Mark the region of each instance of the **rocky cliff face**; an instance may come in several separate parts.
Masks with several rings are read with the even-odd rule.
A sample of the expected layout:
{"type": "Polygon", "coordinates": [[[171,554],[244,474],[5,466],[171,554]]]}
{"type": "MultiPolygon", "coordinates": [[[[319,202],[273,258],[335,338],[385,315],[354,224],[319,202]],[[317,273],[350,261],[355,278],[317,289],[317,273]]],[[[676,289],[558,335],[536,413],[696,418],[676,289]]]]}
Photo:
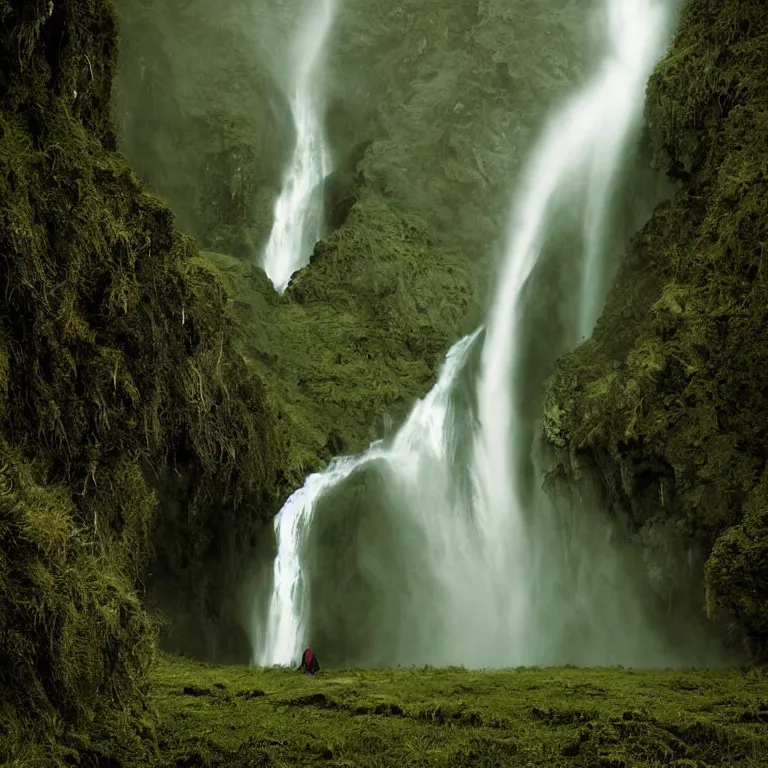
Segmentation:
{"type": "Polygon", "coordinates": [[[178,558],[159,551],[157,566],[211,563],[213,577],[203,585],[179,579],[189,601],[205,601],[212,590],[225,595],[258,519],[274,512],[269,499],[279,457],[261,383],[232,348],[223,286],[197,265],[192,242],[175,230],[170,210],[144,189],[117,148],[110,107],[117,51],[117,26],[111,3],[81,0],[0,2],[0,281],[5,288],[0,314],[0,763],[57,766],[72,744],[96,760],[102,739],[116,737],[128,751],[139,755],[145,715],[146,675],[155,655],[156,627],[141,600],[151,552],[151,529],[169,520],[184,551],[178,558]],[[174,520],[168,490],[184,511],[174,520]]]}
{"type": "Polygon", "coordinates": [[[687,0],[676,39],[649,82],[646,114],[659,162],[678,186],[673,199],[659,207],[630,247],[593,338],[559,361],[546,391],[545,431],[549,441],[564,451],[557,471],[573,482],[586,474],[597,475],[613,512],[627,516],[655,562],[659,590],[672,597],[690,563],[678,555],[688,550],[694,563],[698,553],[707,565],[694,567],[691,577],[700,584],[705,576],[707,613],[725,622],[756,657],[768,650],[768,474],[768,393],[765,374],[768,361],[768,285],[764,263],[768,230],[768,16],[763,3],[687,0]],[[674,557],[652,554],[664,548],[679,553],[674,557]]]}
{"type": "MultiPolygon", "coordinates": [[[[329,193],[330,204],[355,194],[362,171],[394,205],[417,215],[466,253],[467,260],[486,272],[481,257],[490,253],[503,235],[510,196],[522,159],[550,102],[580,78],[588,5],[581,2],[540,3],[533,0],[431,0],[427,3],[407,0],[386,4],[374,0],[340,1],[326,54],[327,132],[334,154],[336,172],[329,193]]],[[[182,226],[209,249],[257,261],[271,224],[272,207],[293,142],[292,122],[284,94],[287,40],[305,3],[268,1],[260,4],[258,15],[248,0],[225,0],[214,8],[201,0],[120,0],[123,46],[117,91],[122,147],[144,180],[170,204],[182,226]]],[[[344,218],[330,213],[331,230],[344,218]]]]}

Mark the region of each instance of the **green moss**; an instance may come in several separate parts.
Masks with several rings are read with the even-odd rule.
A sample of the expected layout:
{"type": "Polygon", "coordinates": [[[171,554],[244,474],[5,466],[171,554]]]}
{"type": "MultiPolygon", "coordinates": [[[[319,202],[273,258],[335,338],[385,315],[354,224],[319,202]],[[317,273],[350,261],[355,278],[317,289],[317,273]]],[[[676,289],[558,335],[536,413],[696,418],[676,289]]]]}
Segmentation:
{"type": "Polygon", "coordinates": [[[362,451],[371,440],[381,435],[385,417],[403,418],[415,400],[427,392],[450,343],[470,328],[479,313],[476,284],[462,254],[431,236],[425,223],[418,217],[402,214],[377,192],[364,188],[342,227],[317,246],[309,267],[296,273],[283,298],[276,295],[261,269],[248,267],[225,255],[203,254],[200,263],[227,282],[235,297],[229,313],[237,329],[240,350],[267,384],[267,402],[278,429],[276,437],[283,456],[281,489],[287,494],[303,483],[305,476],[338,453],[362,451]]]}
{"type": "MultiPolygon", "coordinates": [[[[740,523],[768,458],[768,398],[763,384],[768,361],[765,331],[768,321],[768,287],[763,263],[768,234],[768,21],[762,2],[687,1],[676,41],[653,75],[648,88],[647,115],[659,159],[680,184],[674,199],[658,209],[631,247],[592,340],[559,362],[547,392],[547,431],[551,439],[598,467],[613,506],[629,513],[637,527],[664,516],[679,519],[690,543],[708,549],[732,525],[740,525],[719,541],[720,552],[729,540],[737,543],[746,526],[762,541],[759,516],[740,523]]],[[[739,607],[737,592],[748,567],[760,568],[753,557],[730,562],[712,553],[719,566],[710,565],[710,601],[736,611],[736,620],[753,652],[768,647],[765,625],[739,607]]]]}
{"type": "Polygon", "coordinates": [[[263,766],[354,765],[363,768],[394,765],[447,767],[556,766],[685,766],[759,764],[768,746],[765,676],[758,673],[555,669],[524,669],[484,672],[459,669],[325,670],[313,677],[289,671],[203,666],[166,658],[154,674],[153,700],[158,708],[161,750],[154,765],[263,766]]]}
{"type": "MultiPolygon", "coordinates": [[[[152,556],[152,530],[172,515],[167,500],[168,476],[184,478],[178,533],[183,538],[190,528],[215,534],[220,521],[241,537],[218,543],[220,560],[238,566],[261,520],[273,511],[268,502],[278,456],[271,449],[271,429],[261,382],[231,346],[223,285],[197,267],[191,242],[176,232],[169,209],[145,192],[116,148],[109,106],[118,37],[112,6],[107,0],[3,3],[0,38],[0,282],[5,287],[0,319],[0,531],[0,696],[2,703],[0,759],[37,759],[43,766],[57,763],[54,742],[93,750],[101,739],[116,739],[136,752],[148,670],[153,662],[155,629],[138,597],[152,556]]],[[[230,589],[235,575],[222,569],[204,582],[207,591],[230,589]]],[[[194,605],[196,580],[188,575],[170,586],[194,605]]],[[[205,624],[205,605],[197,612],[198,624],[205,624]]]]}
{"type": "MultiPolygon", "coordinates": [[[[54,765],[67,753],[66,745],[74,746],[70,728],[89,733],[91,743],[108,732],[111,751],[117,742],[123,749],[144,754],[137,730],[146,710],[147,674],[154,661],[155,629],[139,601],[132,582],[123,566],[127,555],[110,535],[115,527],[110,521],[94,519],[91,531],[75,523],[80,515],[66,487],[40,485],[28,463],[0,438],[0,598],[0,689],[3,693],[0,708],[0,761],[22,760],[22,764],[54,765]]],[[[144,536],[154,507],[152,497],[130,497],[131,515],[141,506],[145,523],[144,536]]],[[[122,531],[130,552],[142,538],[122,531]]]]}
{"type": "Polygon", "coordinates": [[[766,656],[763,640],[768,634],[768,477],[764,476],[761,483],[752,491],[745,505],[743,518],[739,524],[725,530],[716,541],[706,565],[706,577],[708,600],[708,611],[713,617],[724,611],[727,615],[735,618],[739,626],[755,644],[751,651],[757,656],[766,656]]]}

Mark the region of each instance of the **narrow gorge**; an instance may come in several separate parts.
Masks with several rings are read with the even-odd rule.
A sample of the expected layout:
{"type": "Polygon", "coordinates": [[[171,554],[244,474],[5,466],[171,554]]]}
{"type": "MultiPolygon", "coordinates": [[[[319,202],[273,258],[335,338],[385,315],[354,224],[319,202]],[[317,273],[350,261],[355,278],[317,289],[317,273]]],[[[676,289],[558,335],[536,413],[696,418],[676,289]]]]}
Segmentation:
{"type": "Polygon", "coordinates": [[[768,10],[760,0],[222,0],[0,0],[0,269],[4,287],[0,334],[0,765],[153,768],[302,765],[611,765],[763,765],[768,650],[767,297],[763,265],[768,223],[768,10]],[[323,666],[314,677],[294,671],[305,646],[315,649],[323,666]]]}

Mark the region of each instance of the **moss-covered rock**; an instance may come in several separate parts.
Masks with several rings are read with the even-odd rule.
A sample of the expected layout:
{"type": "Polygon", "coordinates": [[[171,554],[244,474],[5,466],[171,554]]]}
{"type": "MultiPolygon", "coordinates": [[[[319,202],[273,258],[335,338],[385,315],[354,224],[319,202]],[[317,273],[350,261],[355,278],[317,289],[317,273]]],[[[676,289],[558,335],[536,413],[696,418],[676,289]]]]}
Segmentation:
{"type": "Polygon", "coordinates": [[[462,253],[434,238],[422,218],[402,214],[374,189],[364,189],[342,227],[316,246],[310,265],[296,273],[283,297],[277,295],[262,270],[225,255],[205,253],[200,260],[227,283],[235,298],[230,310],[233,323],[238,327],[239,348],[266,384],[270,410],[278,427],[276,437],[285,460],[281,467],[281,491],[286,494],[302,484],[306,475],[339,453],[360,451],[383,432],[385,418],[405,417],[415,398],[422,396],[432,386],[436,370],[451,342],[471,328],[479,313],[478,288],[462,253]]]}
{"type": "Polygon", "coordinates": [[[147,675],[155,659],[155,627],[141,604],[134,585],[137,556],[146,556],[148,536],[155,505],[136,466],[127,462],[114,472],[113,480],[131,524],[113,536],[109,521],[97,517],[105,508],[93,509],[95,531],[77,524],[80,513],[66,487],[38,484],[29,463],[0,438],[0,632],[0,760],[19,760],[21,765],[54,765],[66,752],[66,745],[98,752],[100,740],[108,747],[143,753],[142,730],[150,726],[146,711],[147,675]],[[73,740],[72,727],[80,730],[81,739],[73,740]],[[89,735],[84,744],[82,731],[89,735]]]}
{"type": "Polygon", "coordinates": [[[765,639],[768,634],[768,476],[764,475],[760,484],[754,488],[745,505],[743,515],[740,523],[725,530],[716,541],[705,568],[709,616],[716,616],[723,611],[734,617],[750,643],[750,649],[756,657],[766,656],[765,639]]]}
{"type": "Polygon", "coordinates": [[[680,184],[673,199],[659,208],[631,246],[592,339],[561,360],[547,388],[545,429],[552,443],[568,448],[571,465],[592,466],[600,475],[612,506],[629,514],[638,528],[673,517],[687,539],[708,552],[719,536],[707,570],[711,604],[731,611],[753,652],[768,649],[768,635],[758,609],[749,609],[744,601],[766,601],[759,551],[767,540],[759,530],[765,519],[757,509],[758,487],[768,455],[768,394],[764,385],[768,358],[768,292],[763,261],[768,235],[768,19],[763,2],[723,2],[687,0],[676,40],[651,77],[647,98],[647,117],[659,161],[680,184]],[[743,551],[743,539],[748,531],[757,550],[743,551]]]}
{"type": "MultiPolygon", "coordinates": [[[[277,463],[262,383],[231,348],[224,287],[195,261],[192,243],[175,231],[169,210],[145,191],[116,148],[116,137],[110,115],[111,84],[116,64],[117,28],[109,0],[2,0],[0,10],[0,280],[4,294],[0,320],[0,761],[56,765],[67,743],[96,751],[99,740],[110,733],[135,752],[147,670],[152,662],[156,630],[139,600],[151,548],[152,526],[168,514],[168,506],[156,507],[169,474],[182,479],[184,513],[175,531],[182,539],[188,529],[204,529],[209,541],[221,527],[248,533],[272,510],[265,507],[277,463]]],[[[228,568],[209,573],[204,589],[224,592],[250,537],[215,541],[228,568]]]]}

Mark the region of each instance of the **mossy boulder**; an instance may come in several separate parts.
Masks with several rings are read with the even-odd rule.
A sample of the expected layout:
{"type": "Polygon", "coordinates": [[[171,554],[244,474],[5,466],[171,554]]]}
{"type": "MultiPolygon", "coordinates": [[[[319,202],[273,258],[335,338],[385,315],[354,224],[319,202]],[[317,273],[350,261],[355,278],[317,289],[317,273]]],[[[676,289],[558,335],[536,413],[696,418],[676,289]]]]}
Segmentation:
{"type": "MultiPolygon", "coordinates": [[[[0,317],[0,762],[56,765],[67,745],[97,752],[102,739],[118,739],[126,750],[138,755],[147,671],[152,663],[157,630],[140,601],[152,552],[152,533],[169,509],[160,504],[168,475],[181,479],[183,512],[174,531],[181,539],[191,527],[215,537],[218,525],[249,533],[274,510],[265,506],[278,464],[262,383],[231,346],[224,287],[197,264],[192,242],[175,231],[170,210],[145,191],[117,148],[110,112],[111,86],[116,64],[117,26],[109,0],[1,0],[0,15],[0,277],[4,297],[0,317]]],[[[237,563],[250,537],[217,540],[222,562],[237,563]]],[[[207,574],[205,589],[226,592],[234,566],[207,574]]],[[[200,588],[186,598],[193,604],[200,588]]]]}
{"type": "Polygon", "coordinates": [[[546,393],[545,430],[551,442],[568,450],[567,467],[589,466],[601,476],[611,506],[629,515],[637,529],[674,517],[688,542],[707,554],[717,540],[707,571],[711,603],[732,613],[752,652],[766,652],[768,635],[756,612],[745,609],[743,600],[766,600],[758,556],[753,550],[731,560],[722,556],[731,548],[739,549],[748,530],[758,550],[768,542],[759,530],[765,519],[755,507],[768,453],[768,395],[764,386],[768,359],[768,285],[763,262],[768,233],[768,19],[763,2],[723,2],[688,0],[684,6],[679,33],[649,82],[646,113],[658,160],[679,184],[673,199],[659,207],[631,246],[592,339],[559,361],[546,393]]]}

